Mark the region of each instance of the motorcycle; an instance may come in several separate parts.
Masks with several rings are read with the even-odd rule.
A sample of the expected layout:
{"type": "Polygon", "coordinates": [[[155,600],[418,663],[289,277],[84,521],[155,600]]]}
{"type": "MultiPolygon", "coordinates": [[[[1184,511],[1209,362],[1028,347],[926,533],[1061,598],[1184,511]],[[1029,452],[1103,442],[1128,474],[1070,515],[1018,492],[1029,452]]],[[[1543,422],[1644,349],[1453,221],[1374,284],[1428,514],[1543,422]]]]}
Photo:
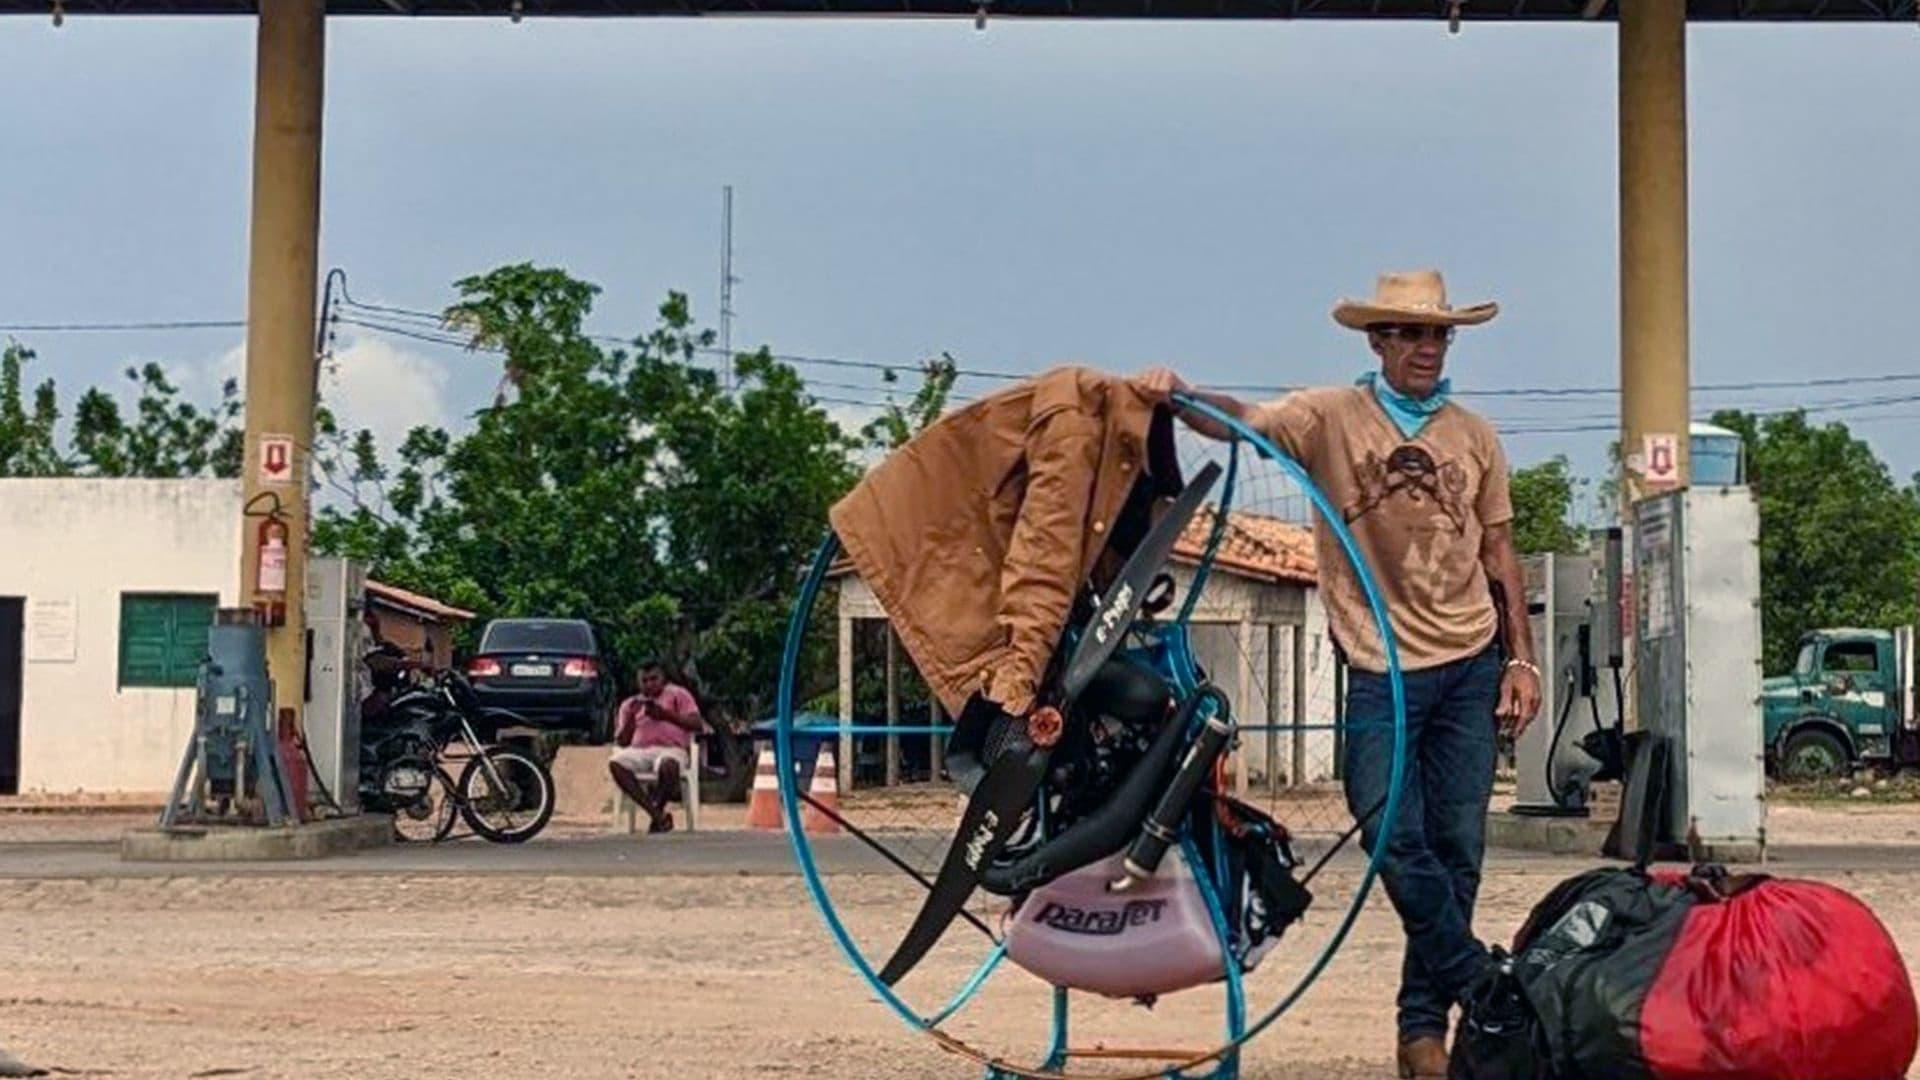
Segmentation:
{"type": "Polygon", "coordinates": [[[493,741],[500,728],[526,722],[508,710],[480,708],[463,673],[449,670],[436,672],[396,687],[377,714],[362,718],[359,793],[363,808],[392,815],[398,840],[437,842],[451,834],[457,815],[478,835],[494,843],[520,843],[533,838],[547,825],[555,809],[555,787],[548,767],[529,752],[493,741]],[[457,782],[442,765],[463,758],[457,782]]]}

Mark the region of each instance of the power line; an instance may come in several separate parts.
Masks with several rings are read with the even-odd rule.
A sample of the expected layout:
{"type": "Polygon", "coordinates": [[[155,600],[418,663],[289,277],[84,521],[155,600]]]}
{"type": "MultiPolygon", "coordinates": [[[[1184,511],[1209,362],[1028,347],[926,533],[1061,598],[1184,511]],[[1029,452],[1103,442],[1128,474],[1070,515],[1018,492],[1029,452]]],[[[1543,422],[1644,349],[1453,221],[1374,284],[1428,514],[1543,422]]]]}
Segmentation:
{"type": "Polygon", "coordinates": [[[505,355],[505,349],[482,342],[462,338],[446,333],[435,333],[403,326],[390,325],[365,319],[335,316],[335,323],[358,327],[394,336],[473,351],[505,355]]]}
{"type": "MultiPolygon", "coordinates": [[[[413,340],[465,350],[504,355],[506,350],[494,345],[479,343],[442,333],[434,333],[372,320],[341,315],[336,320],[339,324],[361,328],[413,340]]],[[[809,396],[820,402],[883,409],[899,403],[892,400],[855,399],[837,396],[814,394],[809,391],[809,396]]],[[[808,379],[806,385],[858,391],[885,392],[887,387],[808,379]]],[[[953,401],[973,400],[965,395],[950,395],[953,401]]],[[[712,349],[695,350],[704,353],[713,353],[719,351],[712,349]]]]}
{"type": "Polygon", "coordinates": [[[167,331],[213,329],[242,329],[246,325],[244,320],[171,320],[167,321],[132,322],[39,323],[0,324],[0,332],[37,333],[61,333],[167,331]]]}
{"type": "MultiPolygon", "coordinates": [[[[1800,402],[1785,406],[1756,403],[1724,405],[1719,408],[1764,415],[1782,415],[1796,411],[1812,413],[1831,411],[1848,411],[1887,405],[1902,404],[1920,400],[1920,394],[1897,394],[1855,398],[1831,398],[1816,401],[1800,402]]],[[[1592,422],[1599,426],[1578,430],[1597,430],[1605,426],[1617,426],[1620,418],[1618,412],[1606,412],[1557,417],[1553,416],[1505,416],[1496,418],[1504,432],[1537,428],[1541,430],[1571,430],[1570,425],[1592,422]]]]}
{"type": "MultiPolygon", "coordinates": [[[[1854,410],[1920,402],[1920,394],[1903,394],[1854,399],[1842,399],[1772,408],[1744,408],[1737,410],[1758,417],[1780,416],[1800,412],[1808,414],[1849,413],[1854,410]]],[[[1499,429],[1502,435],[1522,435],[1617,431],[1620,424],[1616,420],[1610,423],[1582,424],[1544,424],[1537,426],[1518,425],[1499,429]]],[[[1862,420],[1894,419],[1898,416],[1855,418],[1862,420]]]]}
{"type": "MultiPolygon", "coordinates": [[[[1788,390],[1857,385],[1920,382],[1920,371],[1856,376],[1839,376],[1794,380],[1761,380],[1738,382],[1692,384],[1689,391],[1697,393],[1744,392],[1774,390],[1788,390]]],[[[1458,397],[1555,398],[1619,395],[1621,389],[1616,386],[1577,386],[1573,387],[1539,387],[1468,389],[1453,392],[1458,397]]],[[[1299,384],[1224,384],[1205,387],[1210,389],[1229,392],[1286,393],[1308,388],[1299,384]]]]}
{"type": "MultiPolygon", "coordinates": [[[[499,353],[498,347],[475,344],[440,328],[446,326],[443,318],[424,311],[363,304],[349,300],[344,307],[377,311],[385,316],[419,324],[417,328],[344,315],[338,316],[340,322],[433,343],[499,353]]],[[[911,374],[923,370],[922,365],[878,362],[845,358],[769,352],[770,359],[793,366],[806,366],[900,374],[911,374]]],[[[981,378],[1010,381],[1029,377],[1018,373],[961,369],[956,373],[981,378]]],[[[700,346],[693,349],[696,354],[721,358],[723,364],[736,355],[727,349],[715,346],[700,346]]],[[[634,340],[609,335],[586,334],[589,340],[632,347],[634,340]]],[[[973,400],[965,395],[953,394],[953,400],[973,400]]],[[[885,387],[861,387],[880,391],[885,387]]]]}
{"type": "MultiPolygon", "coordinates": [[[[767,355],[776,361],[796,366],[810,366],[898,373],[914,373],[924,369],[921,363],[884,362],[841,357],[771,352],[767,355]]],[[[445,317],[424,310],[363,303],[346,297],[342,306],[376,312],[381,315],[431,326],[440,334],[447,334],[445,317]]],[[[968,377],[1006,381],[1014,381],[1030,377],[1030,373],[995,370],[959,368],[955,374],[968,377]]],[[[589,333],[582,336],[592,341],[629,347],[635,344],[635,338],[589,333]]],[[[701,346],[694,349],[695,353],[721,357],[729,362],[735,354],[732,350],[719,346],[701,346]]],[[[341,316],[342,322],[397,332],[392,326],[376,327],[364,321],[341,316]]],[[[465,348],[468,342],[440,340],[441,344],[457,344],[465,348]]]]}
{"type": "MultiPolygon", "coordinates": [[[[443,315],[420,309],[361,301],[348,294],[342,287],[339,307],[348,312],[333,316],[337,322],[423,342],[474,351],[501,353],[503,349],[462,336],[448,325],[443,315]],[[374,313],[374,319],[352,313],[374,313]]],[[[1784,380],[1757,380],[1695,384],[1690,391],[1705,394],[1802,390],[1818,388],[1920,383],[1920,371],[1784,380]]],[[[21,333],[151,332],[245,328],[245,320],[176,320],[0,324],[0,332],[21,333]]],[[[1577,398],[1618,395],[1618,386],[1573,386],[1470,389],[1456,392],[1462,398],[1577,398]]],[[[900,373],[922,371],[921,364],[874,361],[852,357],[769,352],[772,359],[789,365],[900,373]]],[[[1531,417],[1508,419],[1508,434],[1612,430],[1618,423],[1606,415],[1588,414],[1563,418],[1531,417]]],[[[1759,411],[1759,415],[1776,415],[1802,408],[1809,412],[1839,411],[1920,400],[1920,394],[1892,396],[1759,411]]],[[[1219,391],[1280,394],[1302,388],[1294,384],[1230,383],[1207,387],[1219,391]]],[[[1004,381],[1026,379],[1031,373],[959,367],[954,373],[960,377],[1004,381]]],[[[587,339],[632,347],[636,339],[589,333],[587,339]]],[[[702,345],[696,353],[732,359],[730,349],[702,345]]]]}
{"type": "MultiPolygon", "coordinates": [[[[1618,414],[1590,413],[1566,417],[1490,417],[1505,435],[1580,434],[1619,430],[1618,414]]],[[[1831,399],[1779,408],[1767,408],[1757,405],[1738,407],[1761,417],[1798,411],[1812,413],[1839,412],[1920,401],[1920,394],[1898,394],[1849,399],[1831,399]]],[[[500,354],[505,351],[496,346],[475,343],[443,331],[429,331],[342,315],[337,318],[345,324],[441,345],[500,354]]],[[[771,354],[775,360],[787,363],[894,372],[904,369],[893,365],[848,360],[844,358],[771,354]]],[[[810,379],[809,385],[873,393],[890,393],[889,387],[810,379]]],[[[854,399],[813,394],[818,401],[877,408],[898,404],[892,400],[854,399]]],[[[1862,381],[1877,383],[1917,380],[1920,375],[1877,376],[1862,381]]],[[[393,308],[394,313],[419,318],[435,318],[425,313],[393,308]]],[[[713,356],[724,351],[714,347],[695,348],[695,352],[713,356]]],[[[1821,385],[1845,384],[1847,380],[1816,380],[1821,385]]],[[[956,401],[974,400],[966,395],[955,394],[950,397],[956,401]]]]}

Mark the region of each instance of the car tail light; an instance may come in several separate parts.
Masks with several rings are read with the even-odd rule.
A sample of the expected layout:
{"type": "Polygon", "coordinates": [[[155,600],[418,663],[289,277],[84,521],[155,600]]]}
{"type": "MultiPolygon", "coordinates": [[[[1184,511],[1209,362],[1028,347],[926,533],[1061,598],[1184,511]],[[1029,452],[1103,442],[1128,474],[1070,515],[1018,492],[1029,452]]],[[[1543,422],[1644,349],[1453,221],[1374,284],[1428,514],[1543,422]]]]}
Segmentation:
{"type": "Polygon", "coordinates": [[[568,677],[583,678],[590,678],[598,675],[598,666],[596,660],[584,658],[576,658],[566,661],[563,667],[563,674],[568,677]]]}
{"type": "Polygon", "coordinates": [[[501,665],[498,660],[490,658],[477,658],[470,661],[467,667],[467,674],[471,677],[496,677],[502,674],[501,665]]]}

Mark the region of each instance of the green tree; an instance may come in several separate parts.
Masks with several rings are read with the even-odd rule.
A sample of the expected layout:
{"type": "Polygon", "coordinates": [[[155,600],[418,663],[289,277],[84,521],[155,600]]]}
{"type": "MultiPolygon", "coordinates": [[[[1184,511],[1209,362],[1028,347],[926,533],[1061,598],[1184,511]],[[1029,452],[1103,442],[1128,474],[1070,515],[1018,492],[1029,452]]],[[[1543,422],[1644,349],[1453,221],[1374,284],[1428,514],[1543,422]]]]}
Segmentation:
{"type": "MultiPolygon", "coordinates": [[[[825,533],[827,508],[855,481],[854,441],[827,417],[792,370],[762,352],[734,358],[736,392],[723,392],[717,374],[693,363],[712,335],[694,328],[685,297],[675,293],[661,306],[656,327],[624,348],[603,349],[582,329],[598,290],[557,270],[522,264],[462,280],[447,319],[478,349],[503,352],[512,389],[460,439],[428,427],[411,431],[391,472],[382,466],[369,436],[323,423],[321,460],[329,483],[352,494],[350,508],[323,507],[315,528],[316,547],[376,559],[383,579],[443,597],[488,617],[533,614],[592,618],[607,628],[615,650],[629,663],[656,654],[692,676],[716,720],[756,721],[772,700],[790,603],[813,547],[825,533]]],[[[809,655],[824,661],[817,638],[809,655]]]]}
{"type": "Polygon", "coordinates": [[[312,543],[316,550],[349,557],[380,567],[397,567],[410,562],[413,536],[406,522],[391,507],[396,500],[411,508],[418,500],[408,501],[407,494],[420,484],[418,466],[436,453],[444,453],[446,434],[435,429],[418,429],[399,449],[400,460],[410,469],[389,484],[389,470],[382,462],[375,438],[369,429],[344,430],[331,408],[323,404],[316,409],[314,461],[315,481],[327,490],[321,496],[344,496],[345,506],[323,504],[321,511],[314,515],[312,543]]]}
{"type": "Polygon", "coordinates": [[[1573,520],[1576,487],[1584,482],[1575,480],[1565,456],[1555,457],[1511,472],[1510,483],[1514,514],[1513,530],[1516,547],[1522,554],[1551,553],[1570,554],[1582,548],[1582,533],[1573,520]]]}
{"type": "Polygon", "coordinates": [[[56,426],[59,415],[54,381],[50,377],[34,388],[31,405],[24,400],[24,369],[35,357],[35,352],[16,342],[9,341],[0,353],[0,477],[60,476],[69,470],[56,442],[56,426]]]}
{"type": "Polygon", "coordinates": [[[139,390],[131,420],[123,416],[118,401],[98,388],[89,389],[76,403],[72,441],[75,470],[96,477],[238,477],[243,453],[242,407],[237,380],[227,379],[219,403],[205,410],[181,398],[180,392],[156,362],[125,370],[125,376],[139,390]]]}
{"type": "Polygon", "coordinates": [[[1844,424],[1809,425],[1803,411],[1762,418],[1734,410],[1714,415],[1713,422],[1741,434],[1746,450],[1749,480],[1759,503],[1764,653],[1767,671],[1784,671],[1791,665],[1798,636],[1809,629],[1836,625],[1891,626],[1913,621],[1920,573],[1920,483],[1902,489],[1865,441],[1853,437],[1844,424]]]}
{"type": "MultiPolygon", "coordinates": [[[[912,398],[904,404],[895,401],[890,390],[882,414],[862,427],[860,434],[868,448],[885,451],[897,449],[944,413],[958,374],[957,362],[949,355],[943,352],[941,358],[922,364],[922,382],[912,398]]],[[[890,386],[898,381],[899,375],[891,367],[883,370],[883,380],[890,386]]]]}

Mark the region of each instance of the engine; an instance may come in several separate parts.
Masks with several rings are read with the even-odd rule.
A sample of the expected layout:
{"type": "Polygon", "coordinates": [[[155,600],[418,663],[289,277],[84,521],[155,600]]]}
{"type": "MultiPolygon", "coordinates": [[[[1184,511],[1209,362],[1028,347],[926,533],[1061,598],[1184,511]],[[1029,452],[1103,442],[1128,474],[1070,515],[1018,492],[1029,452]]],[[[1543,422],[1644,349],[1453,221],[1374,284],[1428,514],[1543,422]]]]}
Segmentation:
{"type": "Polygon", "coordinates": [[[1162,794],[1184,739],[1188,711],[1177,711],[1165,679],[1142,662],[1123,656],[1111,660],[1098,672],[1080,696],[1051,758],[1040,801],[1045,812],[1030,815],[1020,833],[982,873],[981,888],[1000,895],[1018,895],[1122,849],[1137,833],[1154,800],[1162,794]]]}
{"type": "Polygon", "coordinates": [[[1053,757],[1047,785],[1051,799],[1048,831],[1057,834],[1107,803],[1121,783],[1146,756],[1171,713],[1174,701],[1164,678],[1143,663],[1124,657],[1109,661],[1081,695],[1053,757]]]}

